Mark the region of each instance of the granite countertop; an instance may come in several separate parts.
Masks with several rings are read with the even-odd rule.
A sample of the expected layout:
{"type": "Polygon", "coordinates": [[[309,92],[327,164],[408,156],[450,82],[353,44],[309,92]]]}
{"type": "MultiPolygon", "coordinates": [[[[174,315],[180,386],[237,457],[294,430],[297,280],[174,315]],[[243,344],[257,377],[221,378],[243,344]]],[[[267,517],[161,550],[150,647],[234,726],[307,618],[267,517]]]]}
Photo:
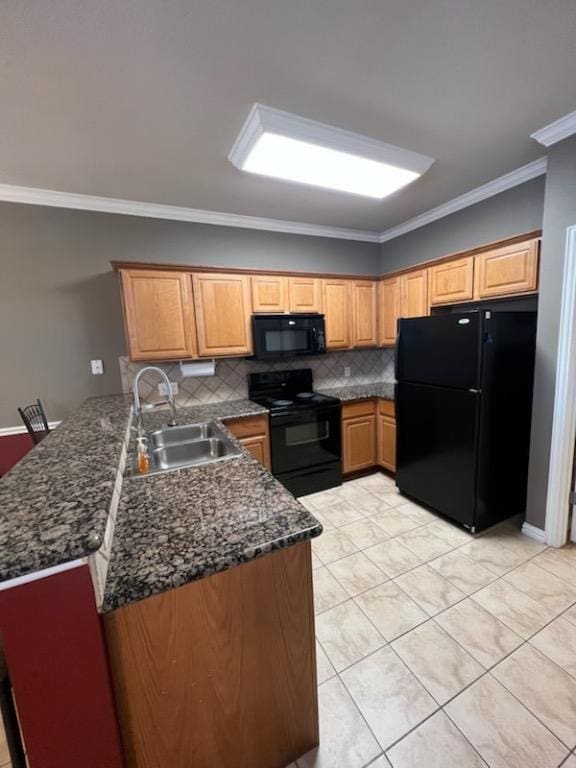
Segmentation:
{"type": "Polygon", "coordinates": [[[319,393],[337,398],[344,402],[373,398],[380,398],[390,400],[394,400],[394,382],[376,382],[373,383],[339,387],[328,389],[317,389],[319,393]]]}
{"type": "MultiPolygon", "coordinates": [[[[243,453],[239,457],[212,464],[131,480],[123,479],[108,575],[105,587],[105,610],[125,604],[245,562],[267,552],[319,535],[323,527],[237,442],[243,453]]],[[[0,582],[93,555],[103,539],[131,415],[131,397],[120,395],[89,399],[0,480],[0,582]]],[[[210,420],[221,421],[266,413],[266,409],[247,400],[240,400],[176,409],[179,424],[210,420]]],[[[144,413],[145,429],[157,428],[166,422],[166,411],[157,410],[144,413]]]]}
{"type": "Polygon", "coordinates": [[[104,533],[131,410],[131,399],[122,395],[89,399],[19,462],[0,482],[0,582],[84,557],[97,550],[104,533]]]}
{"type": "Polygon", "coordinates": [[[102,608],[105,612],[247,562],[259,556],[320,535],[323,526],[245,450],[240,457],[202,466],[125,481],[119,507],[114,540],[102,608]]]}

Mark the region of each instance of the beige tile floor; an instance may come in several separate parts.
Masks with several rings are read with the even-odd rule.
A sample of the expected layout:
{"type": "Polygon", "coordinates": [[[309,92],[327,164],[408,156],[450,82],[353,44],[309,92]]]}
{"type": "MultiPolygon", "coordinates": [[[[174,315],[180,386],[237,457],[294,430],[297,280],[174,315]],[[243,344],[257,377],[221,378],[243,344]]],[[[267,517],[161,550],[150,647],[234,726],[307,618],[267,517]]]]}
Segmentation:
{"type": "MultiPolygon", "coordinates": [[[[313,545],[321,746],[288,768],[562,768],[576,767],[576,545],[553,551],[522,535],[516,523],[506,523],[475,537],[397,494],[393,481],[380,473],[347,483],[339,489],[300,499],[325,526],[325,532],[313,545]]],[[[0,768],[10,765],[0,734],[0,768]]]]}
{"type": "Polygon", "coordinates": [[[520,534],[518,521],[508,522],[475,536],[400,496],[389,477],[378,473],[330,491],[300,499],[325,526],[325,533],[312,543],[313,555],[321,740],[320,748],[297,760],[298,768],[556,768],[576,768],[576,545],[554,551],[520,534]]]}

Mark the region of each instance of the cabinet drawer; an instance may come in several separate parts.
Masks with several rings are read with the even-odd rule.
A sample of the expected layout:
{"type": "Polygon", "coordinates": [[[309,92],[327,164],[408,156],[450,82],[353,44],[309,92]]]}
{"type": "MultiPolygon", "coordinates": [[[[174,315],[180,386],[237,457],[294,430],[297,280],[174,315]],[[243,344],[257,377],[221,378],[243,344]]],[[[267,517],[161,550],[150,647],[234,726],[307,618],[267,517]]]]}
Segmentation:
{"type": "Polygon", "coordinates": [[[380,398],[378,401],[378,411],[380,415],[385,415],[395,419],[395,404],[393,400],[387,400],[380,398]]]}
{"type": "Polygon", "coordinates": [[[264,435],[268,435],[268,415],[252,416],[235,419],[225,422],[225,426],[233,435],[239,439],[264,435]]]}
{"type": "Polygon", "coordinates": [[[366,400],[357,401],[350,403],[345,403],[342,407],[342,418],[343,420],[360,416],[376,414],[376,403],[374,399],[368,399],[366,400]]]}

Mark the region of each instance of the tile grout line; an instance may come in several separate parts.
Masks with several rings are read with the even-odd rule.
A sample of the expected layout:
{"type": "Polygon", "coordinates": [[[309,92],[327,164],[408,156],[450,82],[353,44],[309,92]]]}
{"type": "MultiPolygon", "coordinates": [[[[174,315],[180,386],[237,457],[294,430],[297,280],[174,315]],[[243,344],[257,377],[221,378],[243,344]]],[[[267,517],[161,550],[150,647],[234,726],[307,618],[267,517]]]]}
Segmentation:
{"type": "MultiPolygon", "coordinates": [[[[387,758],[388,751],[400,741],[405,738],[414,730],[440,711],[442,711],[470,745],[474,751],[482,757],[480,754],[449,716],[445,709],[452,701],[477,682],[488,675],[499,684],[528,712],[562,745],[569,750],[565,759],[566,761],[575,748],[567,745],[540,720],[537,715],[533,712],[508,689],[505,684],[498,680],[491,674],[493,670],[507,658],[527,644],[534,650],[556,666],[561,671],[573,678],[566,670],[532,645],[530,641],[547,627],[570,610],[576,603],[576,601],[567,606],[561,611],[553,616],[550,620],[540,627],[527,638],[522,637],[511,627],[490,611],[482,606],[473,599],[473,595],[498,581],[504,581],[508,586],[533,600],[538,604],[548,608],[546,604],[532,596],[519,590],[510,582],[505,577],[511,573],[535,559],[543,552],[547,551],[549,547],[545,547],[524,559],[514,567],[501,574],[495,574],[493,570],[463,553],[462,554],[474,563],[485,568],[494,578],[489,584],[465,594],[462,600],[457,601],[451,605],[432,615],[425,611],[427,619],[389,641],[386,639],[362,609],[356,602],[356,599],[362,595],[385,584],[392,582],[406,595],[408,599],[420,608],[422,607],[394,580],[405,574],[400,574],[395,577],[389,577],[387,573],[376,563],[373,564],[387,577],[387,581],[363,591],[337,604],[341,605],[350,600],[358,607],[363,615],[380,635],[385,642],[377,649],[339,671],[334,670],[334,674],[322,682],[327,682],[335,677],[339,678],[355,705],[367,726],[379,746],[380,743],[373,732],[356,702],[352,694],[347,687],[341,675],[352,667],[373,655],[384,648],[389,646],[395,655],[422,687],[426,690],[437,707],[431,714],[407,732],[399,739],[393,743],[366,765],[370,765],[384,754],[387,758]],[[478,663],[477,661],[461,643],[442,627],[436,620],[436,618],[462,602],[468,598],[472,599],[475,604],[482,610],[487,611],[495,620],[500,622],[514,633],[521,641],[520,645],[515,648],[496,662],[496,663],[487,668],[480,664],[483,669],[482,674],[466,686],[442,705],[439,704],[423,683],[404,661],[392,646],[392,643],[399,639],[410,632],[418,626],[422,626],[429,621],[431,621],[450,637],[466,653],[478,663]]],[[[424,560],[416,566],[403,573],[408,573],[423,565],[427,565],[444,556],[457,551],[471,542],[467,542],[452,547],[444,553],[428,560],[424,560]]],[[[318,558],[324,567],[326,567],[341,588],[348,594],[347,591],[341,582],[330,570],[328,566],[352,555],[346,555],[342,558],[338,558],[330,563],[325,564],[320,557],[318,558]]],[[[542,568],[557,578],[568,587],[573,587],[573,585],[565,579],[546,568],[542,564],[542,568]]],[[[365,554],[365,550],[376,545],[372,545],[363,548],[359,547],[352,541],[351,543],[356,547],[356,554],[360,553],[365,554]]],[[[437,572],[439,576],[445,579],[450,585],[459,589],[458,585],[446,577],[437,572]]],[[[508,547],[501,541],[497,542],[508,551],[515,555],[519,554],[508,547]]],[[[436,521],[429,521],[408,530],[416,530],[432,523],[436,521]]],[[[382,541],[392,540],[403,534],[400,533],[393,536],[388,535],[388,538],[382,541]]],[[[327,654],[322,643],[318,640],[320,645],[332,665],[329,654],[327,654]]],[[[366,515],[360,519],[368,519],[377,516],[377,512],[375,515],[366,515]]],[[[334,530],[338,530],[346,525],[352,523],[345,523],[340,526],[334,526],[334,530]]],[[[485,532],[471,539],[471,541],[479,540],[485,532]]],[[[317,614],[318,615],[325,613],[331,609],[330,608],[317,614]]],[[[342,532],[347,539],[351,541],[344,531],[342,532]]],[[[387,507],[391,509],[397,509],[397,507],[387,507]]],[[[417,557],[421,557],[418,554],[413,552],[417,557]]],[[[406,547],[411,552],[413,551],[406,547]]]]}

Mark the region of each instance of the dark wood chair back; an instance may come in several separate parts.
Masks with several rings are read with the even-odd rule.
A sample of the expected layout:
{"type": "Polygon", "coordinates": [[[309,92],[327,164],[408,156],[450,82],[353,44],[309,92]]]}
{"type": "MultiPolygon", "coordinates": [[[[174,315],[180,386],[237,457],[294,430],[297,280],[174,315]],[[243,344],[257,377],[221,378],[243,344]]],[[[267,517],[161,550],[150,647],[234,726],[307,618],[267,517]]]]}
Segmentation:
{"type": "Polygon", "coordinates": [[[25,425],[35,444],[39,443],[46,435],[50,431],[46,415],[40,399],[37,399],[36,403],[22,408],[17,408],[25,425]]]}

